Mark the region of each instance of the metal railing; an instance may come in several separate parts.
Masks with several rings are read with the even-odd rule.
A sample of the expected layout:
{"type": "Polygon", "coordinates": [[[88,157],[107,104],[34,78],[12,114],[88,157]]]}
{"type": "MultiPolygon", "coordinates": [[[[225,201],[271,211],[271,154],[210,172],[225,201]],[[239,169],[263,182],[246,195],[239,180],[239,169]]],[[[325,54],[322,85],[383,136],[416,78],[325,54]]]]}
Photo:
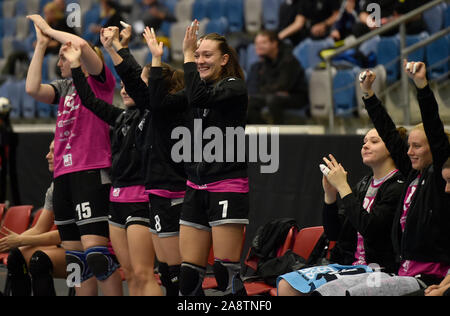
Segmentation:
{"type": "MultiPolygon", "coordinates": [[[[346,51],[357,46],[370,39],[376,36],[384,33],[396,27],[400,26],[400,61],[404,59],[410,53],[450,33],[450,26],[430,36],[422,41],[406,47],[406,28],[405,23],[412,18],[435,6],[445,2],[449,3],[449,0],[434,0],[404,15],[393,21],[358,38],[354,41],[337,49],[331,54],[327,56],[324,56],[329,83],[331,88],[328,93],[329,103],[329,129],[332,133],[335,127],[334,120],[334,109],[332,63],[332,59],[346,51]]],[[[408,75],[403,71],[401,71],[401,80],[403,97],[404,117],[404,125],[410,125],[411,116],[409,104],[408,81],[408,75]]]]}

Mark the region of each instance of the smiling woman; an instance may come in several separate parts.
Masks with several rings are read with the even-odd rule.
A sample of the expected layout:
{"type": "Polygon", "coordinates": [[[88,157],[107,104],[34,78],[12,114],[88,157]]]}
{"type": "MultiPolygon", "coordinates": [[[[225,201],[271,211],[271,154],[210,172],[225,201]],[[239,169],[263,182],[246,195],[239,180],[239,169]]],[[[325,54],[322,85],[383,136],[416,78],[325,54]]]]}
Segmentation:
{"type": "MultiPolygon", "coordinates": [[[[249,200],[249,186],[246,161],[222,162],[210,162],[204,157],[197,158],[193,161],[185,164],[187,177],[187,189],[180,219],[180,249],[183,262],[180,271],[180,293],[185,296],[202,295],[202,285],[209,253],[212,245],[214,250],[215,262],[213,266],[219,290],[229,295],[236,287],[232,286],[233,277],[239,274],[242,245],[243,235],[245,225],[248,224],[249,200]]],[[[203,152],[204,144],[194,141],[199,133],[203,134],[210,127],[222,131],[222,144],[226,143],[224,135],[227,128],[240,128],[244,131],[248,102],[248,95],[243,73],[234,50],[227,42],[225,37],[215,34],[209,34],[197,40],[199,24],[196,20],[187,28],[183,44],[185,83],[185,94],[192,112],[190,120],[187,124],[191,136],[191,148],[196,152],[203,152]]],[[[233,149],[234,155],[238,152],[236,144],[233,149]]]]}
{"type": "Polygon", "coordinates": [[[450,153],[449,133],[445,132],[442,122],[439,116],[438,105],[426,77],[426,65],[421,62],[409,62],[405,60],[403,66],[406,73],[413,80],[417,90],[417,97],[421,112],[423,122],[412,129],[407,142],[403,141],[400,137],[391,118],[375,95],[371,87],[376,77],[374,73],[370,71],[365,72],[366,77],[361,82],[364,103],[371,119],[399,169],[407,178],[401,205],[397,211],[392,232],[394,247],[401,264],[398,274],[402,276],[419,276],[427,285],[439,283],[445,276],[450,267],[450,252],[449,245],[445,240],[450,240],[450,199],[445,193],[446,184],[440,172],[450,153]]]}

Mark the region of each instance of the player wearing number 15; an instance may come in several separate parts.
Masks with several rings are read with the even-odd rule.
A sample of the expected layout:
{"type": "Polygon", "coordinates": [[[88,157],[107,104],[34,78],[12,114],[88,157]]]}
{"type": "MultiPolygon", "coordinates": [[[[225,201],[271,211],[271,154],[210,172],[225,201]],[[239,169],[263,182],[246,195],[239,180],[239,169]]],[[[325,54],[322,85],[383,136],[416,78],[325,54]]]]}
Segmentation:
{"type": "Polygon", "coordinates": [[[55,219],[66,254],[67,265],[76,264],[81,268],[81,287],[76,287],[77,295],[97,295],[97,281],[104,295],[122,295],[121,279],[114,260],[107,247],[109,242],[108,211],[108,196],[110,185],[108,177],[108,169],[111,165],[111,152],[108,125],[83,106],[77,90],[73,85],[70,65],[60,52],[58,63],[63,79],[54,81],[49,84],[42,84],[42,68],[45,51],[51,38],[63,44],[62,49],[70,44],[80,47],[82,54],[82,65],[91,88],[99,98],[111,103],[114,95],[115,79],[111,72],[104,64],[101,56],[83,39],[75,35],[55,30],[40,15],[32,15],[27,17],[33,21],[36,30],[37,42],[26,80],[26,92],[38,101],[50,104],[58,104],[58,113],[56,121],[54,159],[54,209],[55,219]]]}
{"type": "MultiPolygon", "coordinates": [[[[111,242],[125,275],[129,287],[130,295],[162,295],[162,291],[155,279],[153,272],[154,258],[155,254],[149,227],[149,200],[145,191],[142,158],[142,153],[136,142],[136,131],[141,121],[143,112],[136,106],[136,102],[127,94],[123,86],[120,94],[126,109],[114,106],[96,97],[89,85],[81,69],[81,50],[75,46],[69,46],[62,49],[62,54],[70,63],[74,83],[79,93],[83,105],[112,127],[112,161],[111,174],[112,186],[110,194],[110,211],[109,218],[111,242]]],[[[107,28],[101,30],[100,39],[108,53],[113,51],[112,44],[113,40],[119,42],[119,28],[107,28]]],[[[76,209],[82,217],[90,212],[88,205],[82,204],[76,209]]],[[[123,62],[119,55],[114,55],[113,61],[123,62]]]]}

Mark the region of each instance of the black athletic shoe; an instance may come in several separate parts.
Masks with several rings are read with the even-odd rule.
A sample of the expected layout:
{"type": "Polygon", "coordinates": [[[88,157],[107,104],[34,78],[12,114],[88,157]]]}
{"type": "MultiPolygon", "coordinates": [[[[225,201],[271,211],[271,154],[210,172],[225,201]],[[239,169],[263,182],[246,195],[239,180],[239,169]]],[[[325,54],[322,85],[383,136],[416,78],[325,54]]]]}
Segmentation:
{"type": "Polygon", "coordinates": [[[240,276],[240,274],[237,274],[233,277],[232,282],[232,296],[248,296],[243,282],[240,276]]]}

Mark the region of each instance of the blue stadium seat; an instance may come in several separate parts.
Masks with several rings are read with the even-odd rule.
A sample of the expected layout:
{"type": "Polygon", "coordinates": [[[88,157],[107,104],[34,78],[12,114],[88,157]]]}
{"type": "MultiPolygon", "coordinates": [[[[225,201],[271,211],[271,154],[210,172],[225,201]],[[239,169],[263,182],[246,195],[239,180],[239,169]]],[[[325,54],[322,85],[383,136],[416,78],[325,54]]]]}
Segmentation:
{"type": "Polygon", "coordinates": [[[37,116],[40,118],[50,118],[53,110],[53,107],[57,109],[57,106],[55,105],[51,105],[40,102],[36,102],[36,108],[37,116]]]}
{"type": "Polygon", "coordinates": [[[293,51],[294,56],[296,57],[303,67],[305,69],[310,68],[314,68],[317,64],[321,62],[322,60],[319,55],[319,53],[322,49],[333,47],[334,43],[333,39],[329,38],[322,40],[314,40],[307,38],[295,47],[293,51]]]}
{"type": "Polygon", "coordinates": [[[226,17],[226,1],[230,1],[228,0],[209,0],[206,2],[207,10],[207,15],[206,17],[212,20],[220,19],[222,17],[226,17]]]}
{"type": "Polygon", "coordinates": [[[387,73],[387,83],[395,82],[398,78],[400,73],[400,57],[400,44],[398,36],[385,37],[381,36],[377,46],[377,60],[378,64],[382,64],[385,68],[387,73]]]}
{"type": "Polygon", "coordinates": [[[258,62],[259,58],[257,54],[256,56],[255,47],[253,43],[247,46],[246,59],[246,64],[245,62],[246,67],[246,71],[248,74],[250,70],[252,65],[257,62],[258,62]]]}
{"type": "Polygon", "coordinates": [[[15,37],[16,33],[17,20],[14,16],[13,18],[3,18],[3,37],[15,37]]]}
{"type": "Polygon", "coordinates": [[[447,28],[445,27],[450,27],[450,5],[447,5],[447,6],[444,13],[444,27],[447,28]]]}
{"type": "Polygon", "coordinates": [[[201,20],[207,17],[207,2],[210,0],[195,0],[195,1],[192,7],[192,19],[196,19],[200,21],[201,20]]]}
{"type": "Polygon", "coordinates": [[[232,32],[241,32],[244,28],[244,7],[243,0],[227,0],[226,3],[226,16],[228,20],[229,26],[229,31],[232,32]]]}
{"type": "Polygon", "coordinates": [[[175,7],[178,0],[165,0],[164,3],[169,10],[172,14],[175,14],[175,7]]]}
{"type": "Polygon", "coordinates": [[[225,35],[228,31],[228,22],[226,18],[225,17],[221,17],[221,18],[210,20],[206,26],[205,32],[206,34],[213,33],[217,33],[221,35],[225,35]]]}
{"type": "Polygon", "coordinates": [[[429,9],[422,14],[426,27],[427,31],[431,34],[435,33],[442,29],[442,28],[444,24],[444,12],[445,8],[441,5],[437,5],[429,9]]]}
{"type": "Polygon", "coordinates": [[[266,30],[275,30],[278,28],[279,20],[279,13],[280,1],[278,0],[263,0],[263,24],[266,30]]]}
{"type": "Polygon", "coordinates": [[[20,0],[16,2],[16,5],[15,10],[16,16],[25,16],[27,15],[27,11],[26,0],[20,0]]]}
{"type": "Polygon", "coordinates": [[[20,87],[19,82],[15,81],[11,79],[8,79],[7,81],[3,83],[0,87],[0,97],[5,97],[9,99],[11,104],[12,110],[11,108],[10,117],[13,118],[19,118],[21,114],[22,99],[23,95],[20,90],[20,87]]]}
{"type": "MultiPolygon", "coordinates": [[[[417,35],[407,35],[406,38],[406,45],[407,47],[424,40],[429,37],[428,33],[427,32],[423,32],[417,35]]],[[[408,60],[417,61],[425,61],[425,47],[420,48],[414,51],[410,54],[408,56],[408,60]]]]}
{"type": "Polygon", "coordinates": [[[426,46],[426,54],[428,75],[430,79],[435,79],[444,76],[449,70],[450,43],[450,35],[440,38],[426,46]]]}
{"type": "Polygon", "coordinates": [[[163,21],[161,24],[159,31],[161,32],[163,36],[168,37],[170,36],[170,29],[172,25],[172,23],[167,21],[163,21]]]}
{"type": "Polygon", "coordinates": [[[87,40],[92,42],[96,42],[96,36],[99,34],[94,34],[89,31],[89,28],[91,24],[96,24],[100,23],[100,8],[97,4],[85,13],[84,18],[82,22],[83,28],[83,37],[87,40]]]}
{"type": "Polygon", "coordinates": [[[24,118],[34,118],[36,115],[36,102],[34,98],[29,95],[25,92],[25,80],[21,80],[21,90],[23,95],[22,106],[22,114],[24,118]]]}
{"type": "Polygon", "coordinates": [[[356,76],[360,73],[361,70],[358,66],[353,68],[344,70],[338,70],[336,74],[333,79],[333,93],[335,112],[335,116],[344,116],[344,117],[353,115],[357,109],[356,95],[355,84],[355,80],[356,76]]]}

